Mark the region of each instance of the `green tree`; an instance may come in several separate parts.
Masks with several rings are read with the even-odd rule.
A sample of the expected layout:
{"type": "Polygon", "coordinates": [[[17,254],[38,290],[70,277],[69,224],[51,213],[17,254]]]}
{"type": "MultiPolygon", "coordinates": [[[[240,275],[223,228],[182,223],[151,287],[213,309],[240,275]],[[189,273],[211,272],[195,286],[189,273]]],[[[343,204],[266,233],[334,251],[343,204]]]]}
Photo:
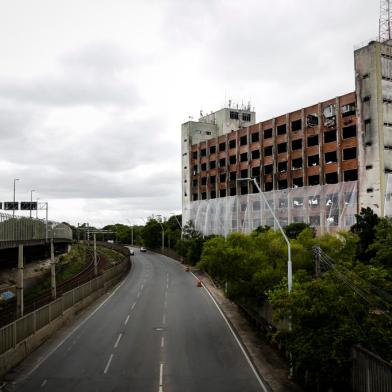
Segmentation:
{"type": "Polygon", "coordinates": [[[313,232],[313,238],[315,235],[315,230],[309,224],[302,222],[293,222],[284,228],[285,233],[289,239],[296,239],[302,231],[308,228],[313,232]]]}

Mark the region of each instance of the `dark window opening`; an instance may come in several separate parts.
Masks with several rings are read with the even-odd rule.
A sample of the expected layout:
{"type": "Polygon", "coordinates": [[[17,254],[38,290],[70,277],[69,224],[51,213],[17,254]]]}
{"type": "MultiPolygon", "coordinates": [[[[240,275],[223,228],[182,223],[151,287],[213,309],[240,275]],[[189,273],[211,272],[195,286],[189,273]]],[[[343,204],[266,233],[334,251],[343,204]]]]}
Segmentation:
{"type": "Polygon", "coordinates": [[[255,150],[251,151],[251,158],[254,159],[259,159],[260,157],[260,151],[258,150],[255,150]]]}
{"type": "Polygon", "coordinates": [[[216,176],[211,176],[210,179],[210,184],[215,184],[216,182],[216,176]]]}
{"type": "Polygon", "coordinates": [[[294,188],[299,187],[303,187],[303,178],[301,177],[297,178],[293,178],[293,186],[294,188]]]}
{"type": "Polygon", "coordinates": [[[343,139],[352,138],[350,137],[355,137],[357,133],[356,130],[356,125],[351,125],[353,126],[350,126],[343,128],[343,139]]]}
{"type": "Polygon", "coordinates": [[[233,187],[231,188],[230,189],[230,196],[235,196],[236,194],[236,189],[237,188],[233,187]]]}
{"type": "Polygon", "coordinates": [[[220,182],[222,183],[226,181],[226,173],[221,173],[220,176],[220,182]]]}
{"type": "Polygon", "coordinates": [[[368,147],[372,146],[372,142],[371,141],[367,141],[369,142],[366,142],[366,146],[370,146],[368,147]]]}
{"type": "Polygon", "coordinates": [[[219,193],[220,197],[226,197],[226,189],[220,189],[219,193]]]}
{"type": "Polygon", "coordinates": [[[367,188],[366,191],[367,193],[371,193],[375,190],[372,188],[367,188]]]}
{"type": "Polygon", "coordinates": [[[236,179],[236,172],[230,172],[229,177],[229,178],[231,181],[235,181],[236,179]]]}
{"type": "Polygon", "coordinates": [[[365,79],[369,77],[369,73],[367,73],[363,75],[362,78],[365,79]]]}
{"type": "Polygon", "coordinates": [[[259,140],[259,134],[258,132],[256,133],[251,134],[251,139],[252,143],[260,141],[259,140]]]}
{"type": "Polygon", "coordinates": [[[242,115],[242,119],[243,121],[247,121],[247,122],[251,121],[251,114],[249,113],[243,113],[242,115]]]}
{"type": "Polygon", "coordinates": [[[271,174],[273,171],[273,165],[271,164],[272,165],[268,165],[264,166],[264,174],[271,174]]]}
{"type": "Polygon", "coordinates": [[[248,154],[246,151],[245,153],[241,153],[240,156],[240,161],[243,162],[247,161],[248,159],[248,154]]]}
{"type": "Polygon", "coordinates": [[[192,201],[197,201],[198,199],[198,194],[196,193],[194,193],[192,199],[194,200],[192,201]]]}
{"type": "Polygon", "coordinates": [[[216,146],[211,146],[209,150],[210,150],[210,154],[212,154],[216,153],[216,146]]]}
{"type": "Polygon", "coordinates": [[[237,156],[233,155],[229,157],[229,163],[231,164],[235,164],[236,162],[236,157],[237,156]]]}
{"type": "Polygon", "coordinates": [[[303,165],[303,161],[302,158],[297,158],[292,160],[292,170],[301,169],[303,165]]]}
{"type": "Polygon", "coordinates": [[[201,180],[201,185],[206,185],[207,183],[207,177],[202,177],[201,180]]]}
{"type": "Polygon", "coordinates": [[[265,192],[272,191],[273,189],[273,183],[271,182],[266,182],[264,188],[265,192]]]}
{"type": "Polygon", "coordinates": [[[287,152],[287,143],[281,143],[277,145],[277,149],[279,155],[279,153],[283,153],[287,152]]]}
{"type": "Polygon", "coordinates": [[[337,162],[337,152],[335,151],[331,151],[333,152],[329,152],[325,153],[325,164],[328,164],[337,162]]]}
{"type": "Polygon", "coordinates": [[[202,200],[206,200],[207,196],[206,192],[204,192],[200,195],[202,196],[202,200]]]}
{"type": "Polygon", "coordinates": [[[238,112],[230,111],[230,119],[239,119],[239,114],[238,112]]]}
{"type": "Polygon", "coordinates": [[[282,162],[278,162],[278,170],[279,172],[283,172],[287,171],[288,162],[286,161],[282,162]]]}
{"type": "Polygon", "coordinates": [[[302,139],[297,139],[292,141],[292,150],[297,150],[302,148],[302,139]]]}
{"type": "Polygon", "coordinates": [[[282,124],[282,125],[277,126],[277,135],[282,135],[286,134],[286,124],[282,124]]]}
{"type": "Polygon", "coordinates": [[[320,184],[320,180],[319,175],[312,175],[314,176],[309,176],[308,178],[308,182],[310,186],[318,185],[320,184]]]}
{"type": "Polygon", "coordinates": [[[287,189],[288,185],[288,184],[287,180],[281,180],[279,181],[278,182],[278,189],[287,189]]]}
{"type": "Polygon", "coordinates": [[[211,199],[215,199],[216,197],[216,191],[211,191],[210,196],[211,199]]]}
{"type": "Polygon", "coordinates": [[[369,170],[373,168],[373,166],[371,165],[366,165],[366,170],[369,170]]]}
{"type": "Polygon", "coordinates": [[[343,152],[343,160],[348,160],[357,158],[356,157],[356,147],[351,147],[353,148],[344,149],[343,152]]]}
{"type": "Polygon", "coordinates": [[[233,140],[230,140],[229,143],[229,147],[230,149],[235,148],[236,144],[236,142],[233,138],[233,140]]]}
{"type": "Polygon", "coordinates": [[[225,151],[226,147],[226,143],[224,142],[222,143],[220,143],[219,146],[219,151],[225,151]]]}
{"type": "Polygon", "coordinates": [[[254,183],[255,182],[250,183],[252,184],[252,193],[258,193],[259,192],[258,189],[254,183]]]}
{"type": "Polygon", "coordinates": [[[334,130],[332,131],[324,132],[324,143],[328,143],[331,142],[336,141],[336,131],[334,130]]]}
{"type": "Polygon", "coordinates": [[[308,114],[306,118],[306,123],[307,127],[314,127],[318,125],[319,124],[319,120],[317,115],[309,114],[308,114]]]}
{"type": "Polygon", "coordinates": [[[314,136],[309,136],[307,139],[307,146],[309,147],[313,146],[318,145],[319,141],[318,135],[312,135],[314,136]]]}
{"type": "Polygon", "coordinates": [[[292,121],[291,126],[292,124],[292,132],[297,131],[302,129],[302,120],[300,119],[298,120],[292,121]]]}
{"type": "Polygon", "coordinates": [[[344,171],[344,181],[356,181],[358,178],[358,173],[357,169],[352,169],[354,170],[350,170],[344,171]]]}
{"type": "Polygon", "coordinates": [[[253,167],[251,170],[251,176],[254,177],[259,177],[260,175],[260,168],[258,165],[257,167],[253,167]]]}
{"type": "Polygon", "coordinates": [[[198,165],[194,165],[193,167],[193,171],[195,175],[196,174],[198,170],[198,165]]]}
{"type": "Polygon", "coordinates": [[[245,195],[248,194],[248,186],[246,185],[242,185],[241,188],[241,195],[245,195]]]}
{"type": "Polygon", "coordinates": [[[392,173],[392,169],[386,168],[385,167],[384,172],[388,174],[391,173],[392,173]]]}
{"type": "Polygon", "coordinates": [[[308,166],[318,166],[319,164],[319,155],[311,155],[313,156],[308,156],[308,166]]]}
{"type": "Polygon", "coordinates": [[[240,144],[241,146],[246,145],[247,145],[247,136],[245,135],[246,136],[242,136],[240,139],[240,144]]]}
{"type": "Polygon", "coordinates": [[[264,148],[264,156],[271,156],[272,154],[272,146],[267,146],[269,147],[264,148]]]}
{"type": "Polygon", "coordinates": [[[245,169],[241,170],[240,174],[241,178],[248,178],[248,169],[245,169]]]}
{"type": "Polygon", "coordinates": [[[197,151],[193,151],[195,152],[192,152],[192,159],[197,159],[198,156],[197,151]]]}
{"type": "Polygon", "coordinates": [[[195,178],[192,182],[193,187],[196,187],[198,184],[198,180],[196,179],[195,178]]]}
{"type": "Polygon", "coordinates": [[[225,167],[226,163],[226,159],[225,158],[221,158],[219,161],[219,166],[221,167],[225,167]]]}
{"type": "Polygon", "coordinates": [[[207,169],[207,164],[206,163],[202,163],[201,166],[201,171],[206,171],[207,169]]]}
{"type": "Polygon", "coordinates": [[[264,131],[264,139],[267,139],[272,138],[272,128],[269,129],[265,130],[264,131]]]}
{"type": "Polygon", "coordinates": [[[332,172],[334,173],[327,173],[325,176],[325,180],[326,184],[333,184],[338,183],[338,176],[337,172],[332,172]]]}
{"type": "Polygon", "coordinates": [[[201,155],[202,157],[206,156],[206,149],[202,149],[201,151],[201,155]]]}
{"type": "Polygon", "coordinates": [[[371,100],[369,99],[372,97],[368,96],[364,96],[366,97],[363,97],[363,102],[367,102],[371,100]]]}
{"type": "Polygon", "coordinates": [[[210,167],[210,169],[215,169],[216,167],[216,161],[210,161],[209,165],[210,167]]]}

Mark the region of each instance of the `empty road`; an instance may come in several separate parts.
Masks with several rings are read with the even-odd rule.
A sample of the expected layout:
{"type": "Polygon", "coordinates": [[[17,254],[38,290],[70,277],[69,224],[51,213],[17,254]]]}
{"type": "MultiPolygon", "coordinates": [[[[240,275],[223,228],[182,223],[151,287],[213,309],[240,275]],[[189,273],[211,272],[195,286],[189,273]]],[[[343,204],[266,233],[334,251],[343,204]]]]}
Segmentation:
{"type": "Polygon", "coordinates": [[[48,348],[36,366],[26,370],[22,377],[17,378],[12,390],[23,391],[82,391],[193,392],[208,391],[243,392],[263,391],[267,390],[252,368],[226,322],[206,290],[197,286],[193,275],[184,271],[183,267],[169,258],[153,253],[141,253],[136,249],[133,258],[133,269],[109,297],[93,306],[62,340],[48,348]]]}

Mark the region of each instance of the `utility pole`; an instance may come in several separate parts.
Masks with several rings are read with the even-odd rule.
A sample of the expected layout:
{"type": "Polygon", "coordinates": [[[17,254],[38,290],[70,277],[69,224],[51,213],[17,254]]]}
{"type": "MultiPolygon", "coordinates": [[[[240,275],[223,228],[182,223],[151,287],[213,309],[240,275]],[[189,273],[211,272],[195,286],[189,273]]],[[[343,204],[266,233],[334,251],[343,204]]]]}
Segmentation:
{"type": "Polygon", "coordinates": [[[14,178],[13,187],[13,219],[15,215],[15,201],[16,185],[16,181],[17,181],[21,180],[17,178],[14,178]]]}
{"type": "Polygon", "coordinates": [[[24,269],[24,262],[23,245],[19,243],[18,248],[18,266],[17,287],[17,316],[18,318],[23,316],[24,314],[24,273],[23,275],[24,269]]]}
{"type": "Polygon", "coordinates": [[[50,242],[51,263],[51,290],[52,298],[55,299],[57,295],[56,290],[56,271],[55,262],[54,251],[54,247],[53,234],[50,242]]]}
{"type": "Polygon", "coordinates": [[[97,257],[96,237],[96,234],[94,231],[93,236],[93,240],[94,258],[94,273],[96,277],[98,274],[97,257]]]}

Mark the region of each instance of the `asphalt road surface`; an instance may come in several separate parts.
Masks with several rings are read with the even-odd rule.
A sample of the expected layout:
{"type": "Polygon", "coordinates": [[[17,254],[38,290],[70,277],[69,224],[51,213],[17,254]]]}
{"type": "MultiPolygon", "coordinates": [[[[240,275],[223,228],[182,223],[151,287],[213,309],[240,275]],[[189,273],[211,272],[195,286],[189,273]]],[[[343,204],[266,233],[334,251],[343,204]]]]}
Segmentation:
{"type": "Polygon", "coordinates": [[[79,324],[54,347],[47,350],[37,364],[15,383],[12,390],[23,391],[83,391],[190,392],[211,391],[240,392],[267,391],[210,295],[204,288],[197,287],[195,277],[176,262],[164,256],[148,252],[144,254],[135,249],[132,270],[111,295],[88,311],[79,324]]]}

